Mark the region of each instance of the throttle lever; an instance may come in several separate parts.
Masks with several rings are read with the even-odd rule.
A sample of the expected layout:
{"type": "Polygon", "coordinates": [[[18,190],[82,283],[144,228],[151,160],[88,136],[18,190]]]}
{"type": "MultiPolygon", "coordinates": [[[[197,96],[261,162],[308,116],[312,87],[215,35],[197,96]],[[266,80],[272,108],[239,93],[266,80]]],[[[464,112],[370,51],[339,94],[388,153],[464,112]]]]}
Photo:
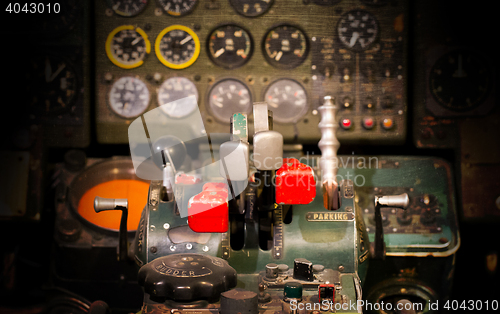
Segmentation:
{"type": "Polygon", "coordinates": [[[341,205],[341,201],[339,193],[338,184],[336,177],[338,172],[337,151],[340,145],[340,144],[336,136],[336,131],[338,128],[336,121],[336,113],[338,109],[334,104],[331,96],[325,96],[323,104],[318,109],[321,114],[321,120],[318,126],[321,132],[321,138],[318,144],[322,154],[319,163],[321,174],[321,181],[323,193],[324,207],[329,210],[335,210],[339,209],[341,205]]]}
{"type": "Polygon", "coordinates": [[[400,208],[405,210],[409,204],[409,197],[407,193],[402,193],[404,194],[397,195],[375,196],[375,237],[374,246],[371,247],[372,258],[377,259],[385,259],[385,247],[383,230],[381,210],[382,207],[391,207],[400,208]]]}
{"type": "Polygon", "coordinates": [[[120,199],[104,198],[96,196],[94,200],[94,209],[96,213],[104,211],[113,210],[122,210],[120,225],[119,234],[118,259],[120,261],[125,261],[127,258],[127,251],[128,247],[127,232],[128,206],[128,199],[120,199]]]}

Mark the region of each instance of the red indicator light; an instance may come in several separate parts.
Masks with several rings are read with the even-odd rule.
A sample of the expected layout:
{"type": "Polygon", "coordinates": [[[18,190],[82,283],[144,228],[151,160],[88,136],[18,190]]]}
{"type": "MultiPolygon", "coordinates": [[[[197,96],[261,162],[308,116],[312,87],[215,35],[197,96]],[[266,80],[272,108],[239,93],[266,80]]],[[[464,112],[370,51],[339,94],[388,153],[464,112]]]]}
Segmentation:
{"type": "Polygon", "coordinates": [[[349,129],[352,125],[352,121],[350,119],[344,118],[345,119],[341,119],[340,123],[342,127],[342,128],[347,129],[349,129]]]}

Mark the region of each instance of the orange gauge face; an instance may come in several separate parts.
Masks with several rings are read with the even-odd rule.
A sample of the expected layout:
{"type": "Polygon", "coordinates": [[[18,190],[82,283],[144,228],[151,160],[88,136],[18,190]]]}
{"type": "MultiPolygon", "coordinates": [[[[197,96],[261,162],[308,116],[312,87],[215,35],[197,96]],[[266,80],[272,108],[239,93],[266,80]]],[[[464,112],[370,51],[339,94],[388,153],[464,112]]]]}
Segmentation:
{"type": "Polygon", "coordinates": [[[139,223],[142,211],[147,202],[149,184],[141,181],[127,179],[129,180],[115,180],[102,183],[95,186],[87,191],[79,201],[78,212],[82,217],[91,223],[100,227],[117,231],[119,230],[121,215],[121,211],[117,210],[111,211],[104,211],[97,214],[94,210],[94,200],[96,196],[107,198],[124,198],[128,199],[128,212],[127,231],[135,231],[139,223]]]}

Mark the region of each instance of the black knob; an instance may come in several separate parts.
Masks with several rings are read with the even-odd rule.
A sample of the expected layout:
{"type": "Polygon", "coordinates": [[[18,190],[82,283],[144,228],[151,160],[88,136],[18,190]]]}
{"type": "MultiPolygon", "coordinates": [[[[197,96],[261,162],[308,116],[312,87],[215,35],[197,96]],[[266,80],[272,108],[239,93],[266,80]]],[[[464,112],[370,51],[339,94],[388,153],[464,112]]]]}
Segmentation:
{"type": "Polygon", "coordinates": [[[259,314],[258,303],[258,297],[257,293],[239,288],[236,288],[221,294],[220,310],[221,314],[259,314]]]}
{"type": "Polygon", "coordinates": [[[190,302],[200,300],[206,300],[210,302],[215,302],[219,300],[220,294],[236,286],[237,280],[236,271],[224,260],[220,258],[205,255],[184,253],[185,254],[175,254],[158,258],[143,266],[139,271],[138,278],[139,284],[144,287],[145,293],[149,294],[151,299],[155,299],[162,300],[169,299],[179,302],[190,302]]]}
{"type": "Polygon", "coordinates": [[[153,159],[156,165],[161,169],[163,169],[163,165],[168,162],[173,162],[175,169],[178,169],[183,163],[186,157],[187,153],[186,147],[183,141],[176,137],[171,135],[167,135],[159,138],[152,144],[153,150],[153,159]]]}
{"type": "Polygon", "coordinates": [[[67,170],[71,171],[72,172],[76,172],[81,170],[85,167],[86,163],[86,154],[82,150],[78,150],[74,149],[76,150],[70,150],[65,153],[64,158],[64,164],[67,170]]]}

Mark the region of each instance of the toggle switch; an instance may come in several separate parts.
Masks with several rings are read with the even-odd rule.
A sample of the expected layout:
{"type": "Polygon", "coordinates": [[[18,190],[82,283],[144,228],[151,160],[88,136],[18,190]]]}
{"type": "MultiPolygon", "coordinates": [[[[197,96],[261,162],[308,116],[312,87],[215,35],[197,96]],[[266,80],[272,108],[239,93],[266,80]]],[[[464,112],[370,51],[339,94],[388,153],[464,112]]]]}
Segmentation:
{"type": "Polygon", "coordinates": [[[294,265],[293,278],[295,279],[308,281],[312,281],[314,280],[313,271],[313,263],[304,258],[296,258],[294,261],[294,265]]]}

